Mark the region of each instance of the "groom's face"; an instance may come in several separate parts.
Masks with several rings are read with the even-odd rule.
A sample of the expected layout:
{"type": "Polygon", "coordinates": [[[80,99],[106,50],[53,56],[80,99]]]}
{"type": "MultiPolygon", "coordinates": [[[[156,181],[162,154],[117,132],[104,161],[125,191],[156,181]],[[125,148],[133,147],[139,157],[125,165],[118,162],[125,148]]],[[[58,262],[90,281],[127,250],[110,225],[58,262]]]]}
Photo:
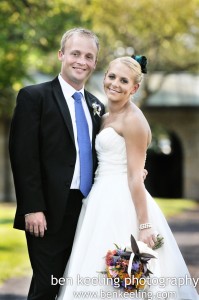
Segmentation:
{"type": "Polygon", "coordinates": [[[61,74],[64,80],[72,86],[77,90],[80,90],[83,86],[95,68],[96,67],[97,57],[98,50],[95,42],[93,38],[82,35],[75,33],[65,42],[64,52],[59,51],[58,58],[62,63],[61,70],[61,74]]]}

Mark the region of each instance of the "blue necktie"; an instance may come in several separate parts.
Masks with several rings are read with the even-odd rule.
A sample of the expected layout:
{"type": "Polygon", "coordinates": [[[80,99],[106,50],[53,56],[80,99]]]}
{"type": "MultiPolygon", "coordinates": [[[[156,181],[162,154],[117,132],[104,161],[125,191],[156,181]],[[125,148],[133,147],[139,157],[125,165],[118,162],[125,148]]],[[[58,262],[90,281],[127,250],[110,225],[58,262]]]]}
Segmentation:
{"type": "Polygon", "coordinates": [[[76,117],[77,135],[77,139],[79,148],[80,164],[80,190],[85,197],[89,194],[92,184],[93,173],[92,152],[90,139],[89,134],[89,130],[88,125],[82,104],[82,94],[79,92],[75,92],[72,97],[74,98],[75,112],[76,117]]]}

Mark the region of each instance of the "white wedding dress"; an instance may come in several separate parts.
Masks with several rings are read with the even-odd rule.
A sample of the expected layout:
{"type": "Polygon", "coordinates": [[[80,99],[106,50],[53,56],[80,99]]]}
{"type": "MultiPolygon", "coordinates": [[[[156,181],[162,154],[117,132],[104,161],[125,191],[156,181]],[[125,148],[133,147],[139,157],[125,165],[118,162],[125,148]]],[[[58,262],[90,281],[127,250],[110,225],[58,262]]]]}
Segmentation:
{"type": "Polygon", "coordinates": [[[148,292],[138,293],[135,297],[121,293],[121,289],[114,288],[107,280],[105,275],[100,272],[105,270],[105,256],[108,250],[116,249],[114,243],[124,247],[130,244],[130,237],[131,233],[137,240],[138,234],[138,227],[135,208],[130,193],[127,180],[127,163],[125,143],[124,138],[117,133],[113,128],[107,127],[100,132],[96,139],[96,148],[99,161],[99,165],[96,172],[95,181],[89,196],[83,200],[83,205],[80,216],[77,229],[72,252],[63,277],[65,284],[61,286],[58,300],[89,299],[161,299],[194,300],[199,299],[196,290],[192,284],[188,270],[171,231],[164,216],[154,200],[146,190],[148,209],[151,223],[157,232],[164,237],[164,245],[156,251],[158,259],[151,259],[149,268],[153,273],[151,276],[151,283],[148,287],[148,292]]]}

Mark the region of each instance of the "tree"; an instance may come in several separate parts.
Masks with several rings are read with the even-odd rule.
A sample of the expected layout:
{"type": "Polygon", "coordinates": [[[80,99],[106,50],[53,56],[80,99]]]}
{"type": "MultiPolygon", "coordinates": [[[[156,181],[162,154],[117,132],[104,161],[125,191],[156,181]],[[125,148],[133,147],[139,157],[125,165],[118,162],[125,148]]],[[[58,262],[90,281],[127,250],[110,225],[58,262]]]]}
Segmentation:
{"type": "Polygon", "coordinates": [[[9,117],[13,107],[13,100],[16,95],[16,93],[23,84],[24,78],[32,79],[30,75],[32,69],[39,69],[51,73],[55,66],[54,60],[50,61],[47,58],[50,52],[56,48],[59,45],[60,35],[64,27],[69,28],[80,23],[76,9],[67,2],[62,0],[55,1],[21,0],[17,1],[13,0],[7,1],[0,1],[0,28],[1,32],[0,37],[0,54],[1,58],[0,65],[0,118],[3,119],[9,117]],[[43,64],[43,59],[44,58],[45,64],[43,64]]]}
{"type": "Polygon", "coordinates": [[[65,1],[60,0],[56,1],[20,0],[19,1],[11,0],[7,1],[1,0],[0,3],[0,66],[0,119],[4,134],[3,156],[4,190],[5,200],[10,200],[10,195],[11,185],[9,172],[8,145],[8,138],[10,123],[10,119],[18,90],[24,85],[24,80],[27,79],[31,82],[31,74],[33,70],[41,70],[49,73],[55,70],[55,60],[49,60],[51,51],[58,47],[61,33],[65,25],[65,30],[80,22],[76,9],[70,5],[68,0],[68,6],[65,1]]]}
{"type": "Polygon", "coordinates": [[[199,69],[199,0],[192,0],[188,2],[185,0],[165,0],[161,1],[157,0],[141,0],[137,1],[127,0],[125,2],[118,0],[109,1],[101,0],[86,1],[81,1],[81,5],[87,5],[87,9],[83,11],[84,15],[84,19],[92,21],[92,28],[100,37],[102,48],[99,64],[101,66],[107,65],[110,60],[116,56],[133,54],[133,52],[147,56],[149,63],[149,73],[161,72],[162,76],[158,89],[155,91],[150,90],[150,76],[147,76],[144,82],[144,92],[142,96],[142,103],[146,102],[148,98],[152,93],[157,92],[164,80],[165,76],[170,73],[185,72],[198,73],[199,69]]]}
{"type": "Polygon", "coordinates": [[[198,68],[199,48],[199,0],[192,0],[188,2],[185,0],[165,0],[161,1],[155,0],[143,0],[135,1],[127,0],[123,2],[119,0],[108,1],[102,0],[97,0],[93,1],[81,1],[82,5],[87,4],[87,8],[84,12],[84,18],[92,20],[92,29],[99,34],[103,45],[103,49],[109,49],[109,55],[113,55],[113,50],[117,53],[118,47],[122,47],[128,50],[128,47],[133,47],[136,53],[145,53],[153,63],[151,66],[151,71],[164,71],[168,72],[188,70],[194,72],[199,70],[196,67],[196,62],[198,68]]]}
{"type": "MultiPolygon", "coordinates": [[[[124,1],[118,0],[48,0],[44,1],[34,0],[0,0],[0,6],[0,119],[4,127],[5,136],[8,137],[9,124],[17,92],[24,84],[25,79],[32,80],[32,73],[39,71],[47,74],[56,75],[59,71],[60,67],[55,54],[59,47],[60,39],[63,32],[72,27],[85,27],[91,29],[100,37],[101,48],[97,70],[104,70],[110,60],[117,56],[127,54],[141,54],[147,56],[149,63],[149,73],[144,81],[142,98],[143,104],[153,92],[150,88],[150,74],[161,71],[163,82],[165,74],[177,72],[188,72],[197,73],[199,68],[199,0],[161,0],[142,0],[136,1],[128,0],[124,1]]],[[[5,170],[9,169],[7,165],[7,144],[5,150],[5,170]]]]}

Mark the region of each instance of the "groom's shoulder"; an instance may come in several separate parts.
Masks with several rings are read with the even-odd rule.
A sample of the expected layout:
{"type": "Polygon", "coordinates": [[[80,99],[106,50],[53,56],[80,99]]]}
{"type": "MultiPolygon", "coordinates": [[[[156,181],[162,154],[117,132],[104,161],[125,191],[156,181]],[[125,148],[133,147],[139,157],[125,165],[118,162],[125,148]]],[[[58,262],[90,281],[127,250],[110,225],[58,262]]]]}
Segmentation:
{"type": "Polygon", "coordinates": [[[85,97],[90,100],[90,101],[99,103],[99,104],[103,105],[101,101],[95,96],[91,93],[89,91],[85,90],[85,97]]]}
{"type": "Polygon", "coordinates": [[[53,89],[52,88],[53,84],[56,83],[58,84],[58,80],[57,77],[53,79],[53,80],[40,83],[29,85],[26,86],[21,89],[20,92],[25,92],[31,94],[44,93],[48,92],[53,89]]]}

